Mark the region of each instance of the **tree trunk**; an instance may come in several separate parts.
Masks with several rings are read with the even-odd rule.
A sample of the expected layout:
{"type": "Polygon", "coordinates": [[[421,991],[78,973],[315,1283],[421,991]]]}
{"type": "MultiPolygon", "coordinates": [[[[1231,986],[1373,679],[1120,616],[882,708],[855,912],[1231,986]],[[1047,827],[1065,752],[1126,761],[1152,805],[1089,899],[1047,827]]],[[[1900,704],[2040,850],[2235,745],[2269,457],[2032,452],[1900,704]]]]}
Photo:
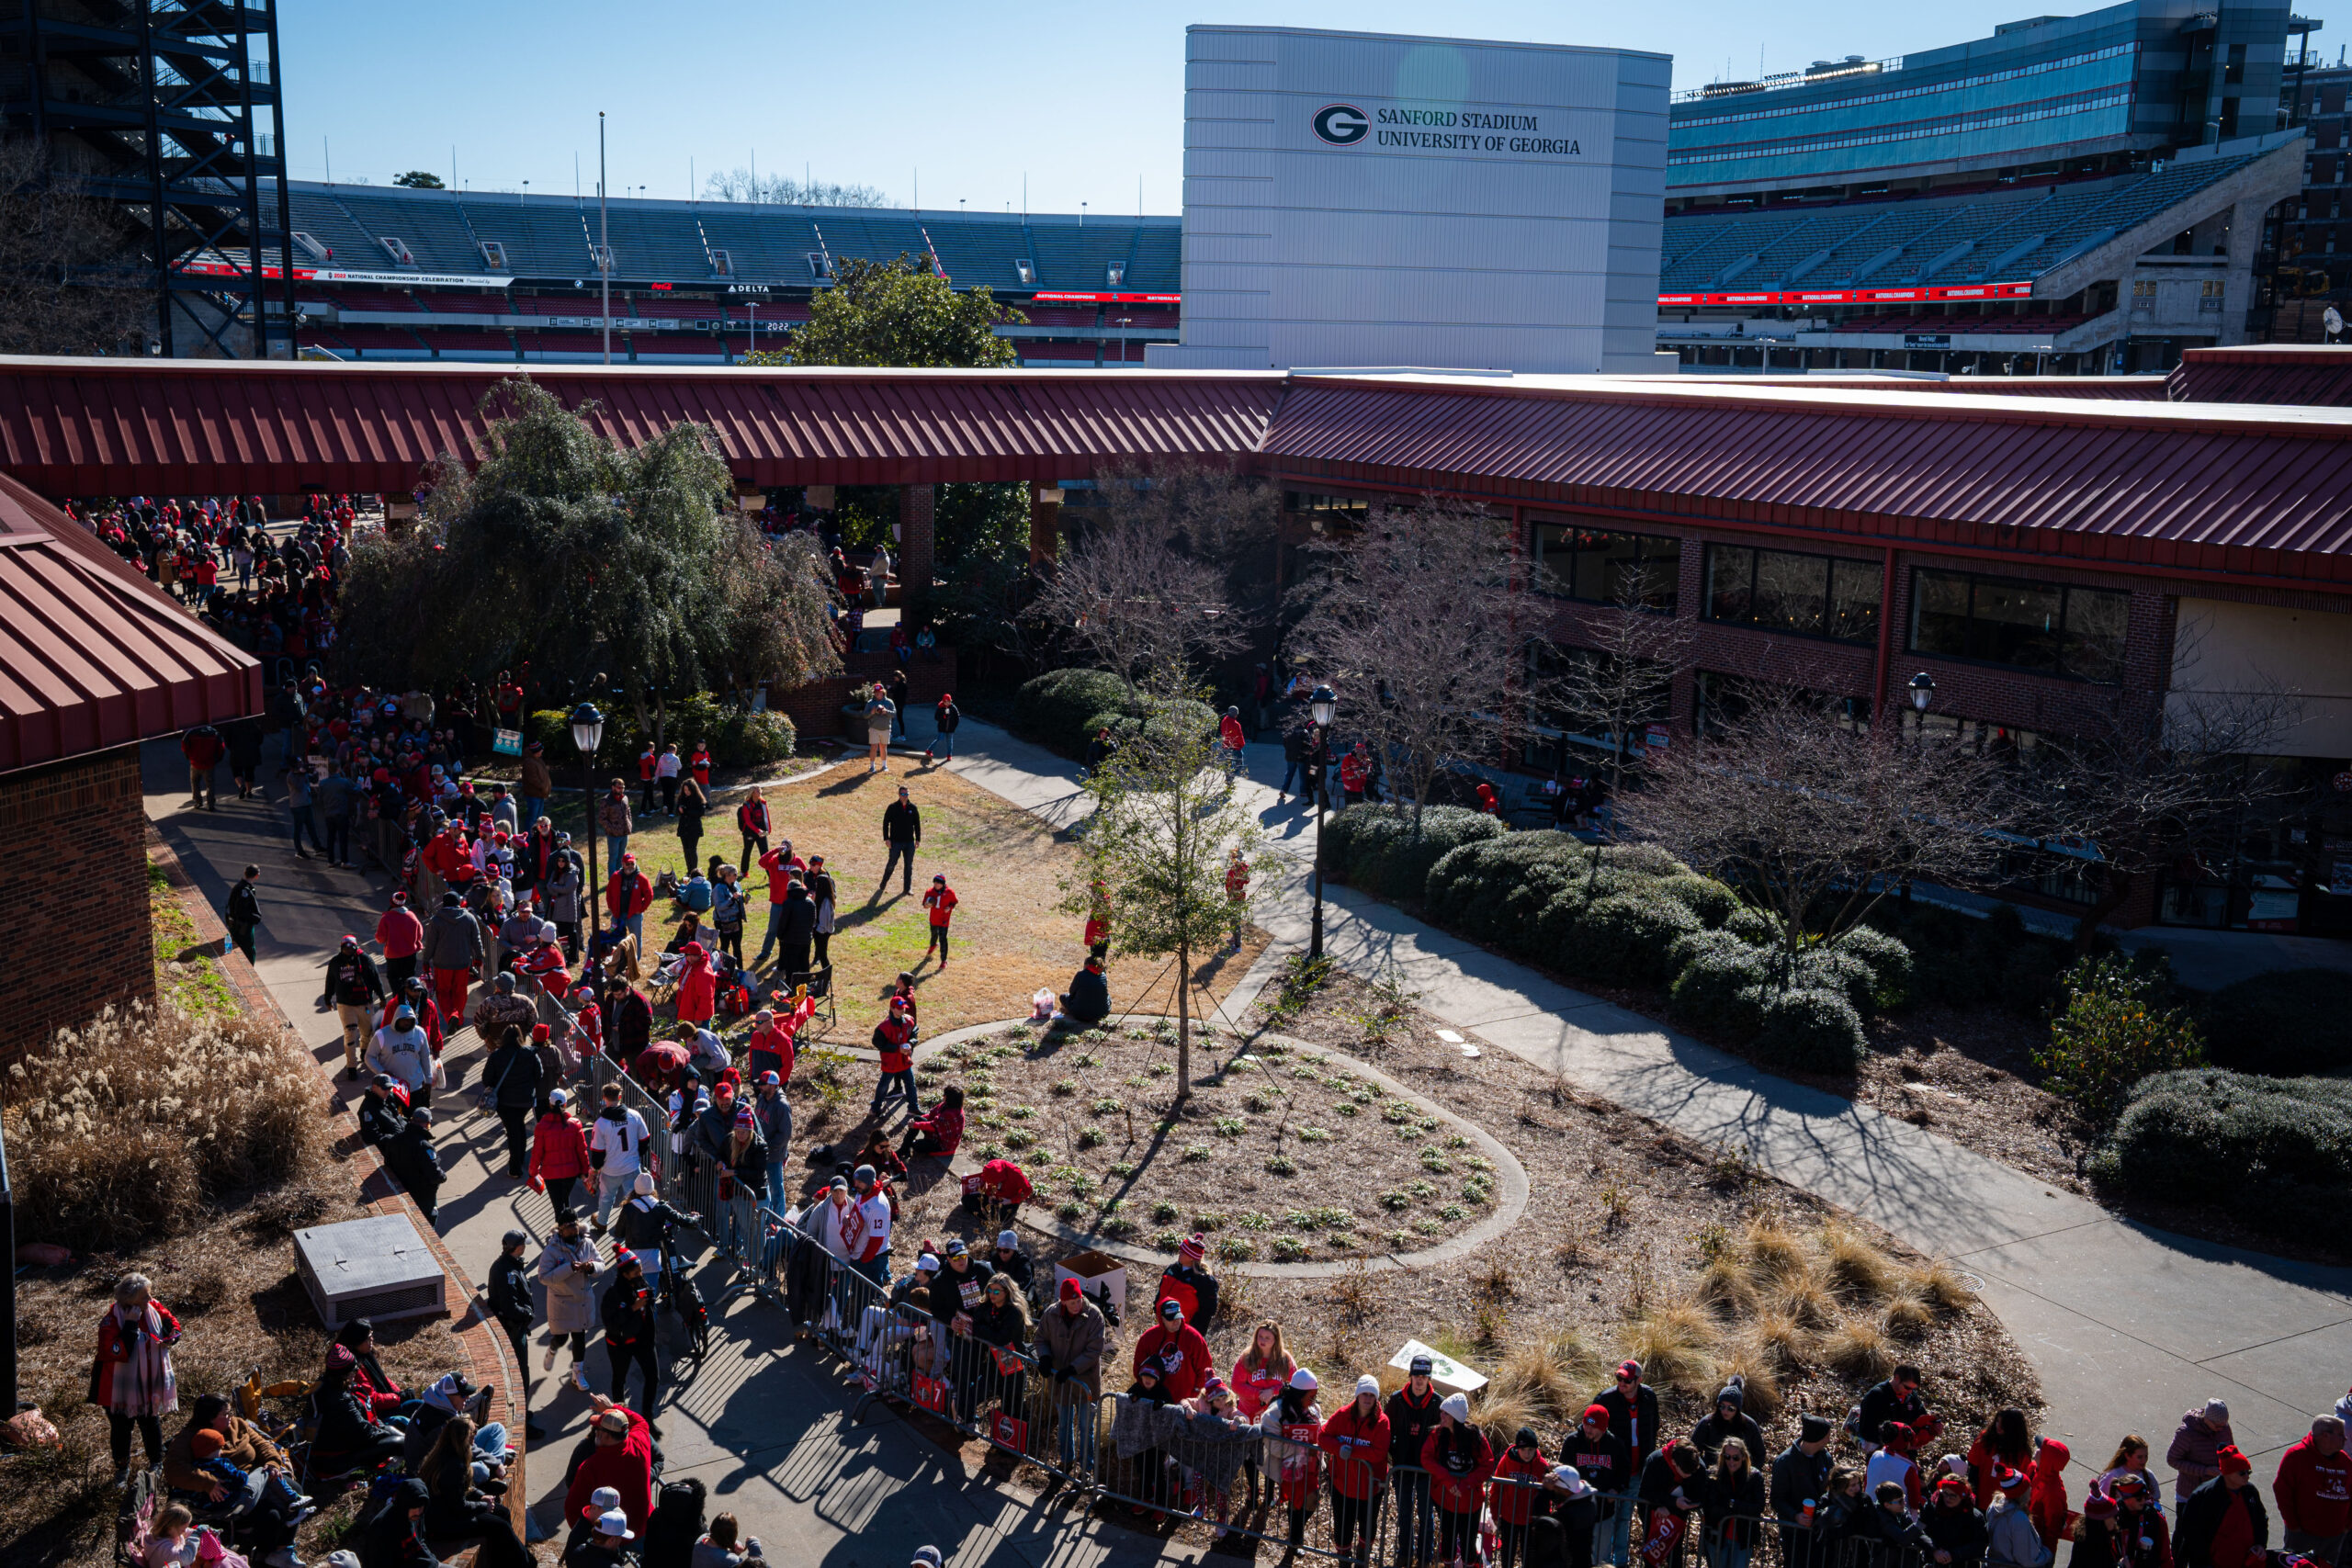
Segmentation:
{"type": "Polygon", "coordinates": [[[2077,958],[2088,955],[2100,923],[2127,901],[2138,878],[2132,874],[2116,870],[2109,866],[2106,890],[2099,899],[2079,918],[2071,943],[2072,952],[2077,958]]]}
{"type": "Polygon", "coordinates": [[[1190,1097],[1192,1079],[1189,1064],[1190,1025],[1189,1004],[1189,944],[1180,940],[1177,946],[1176,979],[1179,1021],[1177,1102],[1181,1103],[1190,1097]]]}

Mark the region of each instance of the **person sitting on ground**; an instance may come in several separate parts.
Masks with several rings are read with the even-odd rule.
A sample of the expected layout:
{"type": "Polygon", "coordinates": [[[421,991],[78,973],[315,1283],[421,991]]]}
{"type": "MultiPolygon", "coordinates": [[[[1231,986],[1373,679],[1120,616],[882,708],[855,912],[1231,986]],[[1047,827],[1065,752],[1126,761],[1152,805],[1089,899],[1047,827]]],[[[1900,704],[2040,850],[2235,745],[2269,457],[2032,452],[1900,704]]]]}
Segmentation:
{"type": "Polygon", "coordinates": [[[1021,1204],[1031,1201],[1035,1191],[1021,1168],[1012,1161],[1001,1157],[986,1162],[979,1171],[963,1179],[962,1192],[964,1206],[985,1216],[999,1216],[1009,1223],[1021,1204]]]}
{"type": "Polygon", "coordinates": [[[1186,1325],[1205,1334],[1216,1313],[1220,1283],[1205,1264],[1205,1238],[1196,1232],[1180,1242],[1178,1261],[1162,1272],[1155,1296],[1156,1304],[1171,1299],[1178,1303],[1186,1325]]]}
{"type": "Polygon", "coordinates": [[[426,1542],[424,1517],[430,1506],[430,1494],[424,1481],[412,1477],[395,1481],[371,1513],[363,1506],[361,1520],[353,1533],[357,1540],[360,1568],[439,1568],[439,1562],[426,1542]]]}
{"type": "Polygon", "coordinates": [[[300,1523],[316,1508],[283,1472],[245,1469],[225,1455],[223,1434],[207,1427],[189,1434],[189,1466],[208,1485],[183,1495],[199,1497],[213,1507],[227,1507],[245,1533],[239,1538],[273,1555],[291,1544],[300,1523]]]}
{"type": "Polygon", "coordinates": [[[1111,1007],[1102,957],[1090,954],[1080,970],[1072,976],[1069,991],[1059,998],[1062,1014],[1076,1022],[1091,1025],[1099,1023],[1108,1016],[1111,1007]]]}
{"type": "Polygon", "coordinates": [[[471,1417],[461,1414],[446,1422],[416,1469],[416,1476],[425,1483],[430,1496],[424,1524],[432,1534],[458,1537],[481,1536],[482,1543],[476,1559],[477,1568],[524,1568],[534,1561],[515,1533],[503,1495],[507,1486],[503,1477],[478,1480],[475,1474],[475,1425],[471,1417]]]}
{"type": "Polygon", "coordinates": [[[856,1163],[874,1167],[877,1171],[891,1175],[906,1175],[908,1167],[892,1146],[887,1131],[876,1126],[869,1132],[864,1145],[857,1153],[856,1163]]]}
{"type": "Polygon", "coordinates": [[[335,1336],[334,1346],[348,1350],[354,1359],[353,1387],[368,1402],[371,1416],[386,1420],[399,1412],[410,1396],[383,1369],[371,1319],[356,1318],[344,1325],[335,1336]]]}
{"type": "MultiPolygon", "coordinates": [[[[899,1150],[900,1157],[935,1157],[953,1161],[965,1132],[964,1092],[960,1086],[949,1085],[944,1089],[941,1099],[929,1113],[910,1122],[899,1150]]],[[[900,1163],[901,1173],[907,1168],[900,1163]]]]}
{"type": "Polygon", "coordinates": [[[313,1477],[362,1473],[397,1457],[402,1450],[403,1435],[401,1429],[378,1419],[354,1382],[356,1360],[347,1346],[331,1345],[323,1371],[311,1397],[317,1419],[308,1472],[313,1477]]]}
{"type": "Polygon", "coordinates": [[[722,1512],[712,1517],[707,1533],[694,1547],[690,1568],[745,1568],[746,1563],[762,1558],[762,1546],[757,1537],[741,1540],[740,1522],[733,1513],[722,1512]]]}

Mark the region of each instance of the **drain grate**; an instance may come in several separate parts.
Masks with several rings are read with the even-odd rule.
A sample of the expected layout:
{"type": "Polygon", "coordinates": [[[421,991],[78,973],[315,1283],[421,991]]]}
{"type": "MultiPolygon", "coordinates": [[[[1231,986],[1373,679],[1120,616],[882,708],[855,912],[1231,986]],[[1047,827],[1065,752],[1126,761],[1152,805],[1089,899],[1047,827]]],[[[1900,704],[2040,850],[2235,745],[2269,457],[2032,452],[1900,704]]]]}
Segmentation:
{"type": "Polygon", "coordinates": [[[1962,1269],[1956,1271],[1960,1279],[1972,1293],[1982,1294],[1985,1287],[1986,1282],[1983,1277],[1972,1271],[1962,1269]]]}

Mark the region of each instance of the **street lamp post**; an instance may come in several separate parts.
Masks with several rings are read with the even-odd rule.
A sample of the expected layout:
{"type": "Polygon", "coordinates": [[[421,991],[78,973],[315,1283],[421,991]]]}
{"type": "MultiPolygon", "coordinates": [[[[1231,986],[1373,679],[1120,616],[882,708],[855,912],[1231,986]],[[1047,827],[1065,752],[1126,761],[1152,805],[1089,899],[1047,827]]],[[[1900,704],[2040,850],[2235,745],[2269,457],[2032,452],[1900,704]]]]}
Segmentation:
{"type": "Polygon", "coordinates": [[[586,809],[583,829],[587,843],[586,875],[582,893],[589,905],[592,938],[598,931],[596,880],[596,840],[598,829],[594,787],[595,758],[601,744],[605,716],[591,702],[583,701],[577,705],[569,719],[571,734],[582,759],[583,773],[583,797],[586,809]]]}
{"type": "Polygon", "coordinates": [[[1328,685],[1318,684],[1309,697],[1310,711],[1317,728],[1317,737],[1309,754],[1309,764],[1314,767],[1317,834],[1312,863],[1313,906],[1309,953],[1311,960],[1324,956],[1323,874],[1321,845],[1327,798],[1329,730],[1336,710],[1336,696],[1328,685]]]}
{"type": "MultiPolygon", "coordinates": [[[[1915,674],[1906,684],[1914,712],[1923,720],[1933,698],[1935,683],[1930,674],[1923,671],[1915,674]]],[[[1911,880],[1906,877],[1901,885],[1899,907],[1902,917],[1907,920],[1913,908],[1913,889],[1911,880]]],[[[1922,734],[1921,744],[1926,744],[1922,734]]]]}

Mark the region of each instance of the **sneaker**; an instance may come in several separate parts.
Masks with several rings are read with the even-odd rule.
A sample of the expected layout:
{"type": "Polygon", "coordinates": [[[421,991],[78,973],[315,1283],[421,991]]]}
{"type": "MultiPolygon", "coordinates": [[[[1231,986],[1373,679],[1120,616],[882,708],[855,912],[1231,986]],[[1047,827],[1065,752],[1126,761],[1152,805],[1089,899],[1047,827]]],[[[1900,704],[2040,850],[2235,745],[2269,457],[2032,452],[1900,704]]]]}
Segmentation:
{"type": "Polygon", "coordinates": [[[302,1568],[301,1562],[291,1547],[284,1547],[271,1553],[263,1559],[266,1568],[302,1568]]]}
{"type": "Polygon", "coordinates": [[[526,1439],[533,1441],[544,1440],[549,1435],[536,1423],[526,1423],[524,1431],[526,1439]]]}
{"type": "Polygon", "coordinates": [[[589,1380],[583,1363],[574,1363],[569,1375],[569,1380],[582,1393],[590,1393],[589,1380]]]}
{"type": "Polygon", "coordinates": [[[543,1371],[552,1371],[557,1358],[559,1347],[558,1343],[551,1340],[547,1347],[543,1360],[543,1371]]]}
{"type": "Polygon", "coordinates": [[[131,1472],[128,1466],[119,1467],[113,1478],[112,1484],[118,1488],[127,1487],[131,1472]]]}

